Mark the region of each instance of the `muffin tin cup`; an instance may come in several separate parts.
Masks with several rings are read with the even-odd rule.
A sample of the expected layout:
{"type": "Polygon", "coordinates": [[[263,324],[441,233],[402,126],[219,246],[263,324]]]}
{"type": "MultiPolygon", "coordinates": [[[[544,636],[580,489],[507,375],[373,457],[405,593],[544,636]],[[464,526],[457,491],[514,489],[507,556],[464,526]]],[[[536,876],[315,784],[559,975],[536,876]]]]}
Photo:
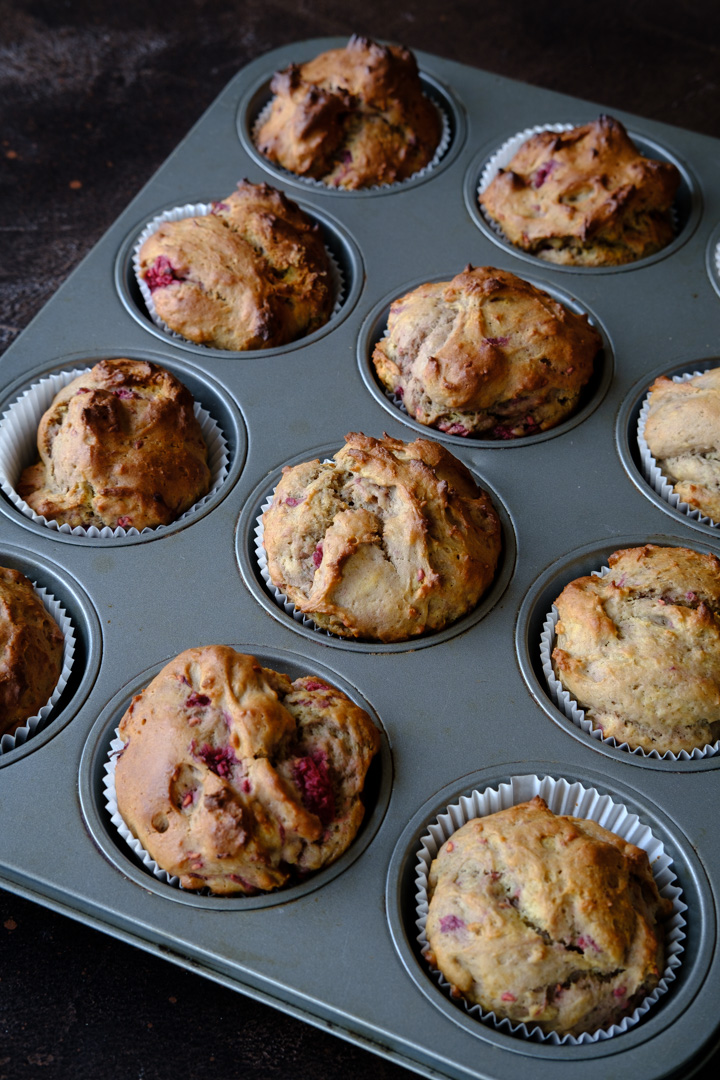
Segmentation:
{"type": "Polygon", "coordinates": [[[0,756],[23,745],[44,729],[63,693],[72,673],[75,654],[75,632],[69,616],[59,600],[44,588],[33,582],[35,593],[42,603],[46,611],[54,620],[62,632],[64,641],[61,673],[54,689],[46,704],[35,715],[30,717],[11,734],[3,734],[0,738],[0,756]]]}
{"type": "MultiPolygon", "coordinates": [[[[518,775],[497,786],[473,791],[452,804],[430,824],[421,839],[416,861],[416,911],[417,941],[423,954],[429,948],[425,932],[428,909],[427,883],[431,865],[441,847],[460,827],[473,818],[486,816],[530,800],[538,794],[555,814],[574,816],[591,820],[647,852],[659,893],[673,902],[673,911],[665,926],[665,969],[658,985],[631,1014],[609,1028],[576,1036],[542,1032],[539,1027],[513,1022],[463,1000],[457,1007],[481,1022],[517,1037],[556,1045],[575,1046],[607,1040],[623,1034],[639,1022],[670,986],[682,961],[686,907],[669,857],[660,838],[622,803],[578,782],[538,775],[518,775]]],[[[428,965],[428,975],[450,998],[451,986],[440,972],[428,965]]]]}
{"type": "Polygon", "coordinates": [[[367,712],[381,737],[380,750],[371,763],[363,792],[365,812],[360,828],[348,848],[334,861],[301,879],[275,890],[247,895],[213,895],[209,889],[189,890],[181,886],[179,878],[162,869],[127,827],[118,810],[115,788],[115,764],[124,745],[117,726],[134,696],[142,692],[166,664],[166,660],[143,672],[117,692],[101,713],[85,745],[80,768],[80,789],[84,815],[94,839],[107,858],[144,889],[150,889],[166,899],[195,907],[244,910],[285,904],[316,890],[340,874],[365,852],[383,821],[390,797],[393,777],[393,761],[387,736],[381,720],[363,695],[339,673],[314,659],[286,651],[252,644],[232,644],[236,650],[256,657],[260,663],[287,674],[292,680],[307,675],[318,676],[340,690],[367,712]]]}
{"type": "Polygon", "coordinates": [[[480,204],[483,193],[501,169],[507,168],[514,155],[529,138],[543,131],[564,132],[589,121],[587,117],[576,122],[554,122],[532,126],[515,133],[475,160],[466,177],[465,193],[466,203],[473,218],[487,236],[501,247],[519,258],[557,271],[585,275],[625,272],[654,263],[672,253],[689,238],[699,221],[703,202],[697,183],[685,164],[673,153],[656,142],[633,130],[627,131],[636,148],[645,156],[673,164],[679,172],[681,180],[672,210],[675,232],[675,238],[660,250],[642,258],[614,265],[589,266],[558,263],[524,250],[510,241],[499,224],[486,213],[480,204]]]}
{"type": "MultiPolygon", "coordinates": [[[[142,230],[133,248],[132,255],[132,264],[137,284],[148,312],[155,326],[170,338],[182,343],[195,346],[199,344],[172,330],[159,315],[154,304],[153,295],[142,275],[139,258],[140,249],[147,239],[154,235],[163,224],[193,217],[203,217],[212,214],[215,203],[207,203],[187,204],[164,211],[156,215],[142,230]]],[[[329,261],[332,291],[335,299],[330,319],[334,318],[340,311],[346,298],[346,289],[342,271],[331,251],[326,246],[325,250],[329,261]]],[[[200,344],[203,349],[212,347],[200,344]]],[[[234,349],[226,351],[234,354],[234,349]]]]}
{"type": "MultiPolygon", "coordinates": [[[[720,740],[702,747],[696,747],[690,752],[683,750],[676,753],[668,751],[662,754],[655,750],[647,751],[641,747],[632,747],[626,742],[620,743],[613,737],[605,737],[600,729],[594,726],[576,700],[563,686],[561,682],[555,675],[552,664],[552,654],[555,638],[555,630],[559,617],[557,609],[554,605],[545,620],[540,641],[540,656],[542,667],[552,699],[575,726],[603,744],[622,750],[639,757],[670,761],[692,761],[715,756],[720,750],[720,740]]],[[[600,570],[592,571],[593,576],[603,577],[610,573],[610,568],[604,565],[600,570]]]]}
{"type": "MultiPolygon", "coordinates": [[[[9,406],[0,419],[0,487],[15,508],[26,518],[56,533],[74,537],[116,541],[131,537],[151,538],[166,531],[170,525],[140,531],[132,527],[72,527],[37,514],[17,492],[16,487],[23,470],[37,460],[37,431],[40,420],[58,393],[74,379],[89,372],[91,368],[85,367],[49,375],[32,384],[9,406]]],[[[195,401],[194,410],[208,449],[208,462],[211,472],[210,490],[202,498],[172,523],[186,522],[204,506],[220,490],[228,475],[229,456],[227,441],[219,426],[207,410],[195,401]]]]}
{"type": "MultiPolygon", "coordinates": [[[[653,490],[676,511],[701,525],[715,529],[720,528],[720,524],[697,509],[682,501],[679,495],[675,493],[673,485],[662,472],[645,439],[645,427],[650,406],[650,396],[649,392],[641,406],[637,428],[637,439],[643,475],[653,490]]],[[[672,381],[678,383],[687,381],[694,377],[702,375],[703,371],[696,370],[685,374],[672,376],[672,381]]]]}

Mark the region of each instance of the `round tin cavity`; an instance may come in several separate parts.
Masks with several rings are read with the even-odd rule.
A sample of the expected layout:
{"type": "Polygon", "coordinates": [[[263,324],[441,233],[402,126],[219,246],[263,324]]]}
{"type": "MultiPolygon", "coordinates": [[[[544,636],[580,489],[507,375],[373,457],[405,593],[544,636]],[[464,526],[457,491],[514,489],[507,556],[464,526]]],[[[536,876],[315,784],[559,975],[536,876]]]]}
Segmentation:
{"type": "Polygon", "coordinates": [[[141,236],[155,217],[174,210],[188,210],[179,216],[192,216],[203,203],[199,199],[181,208],[174,202],[160,207],[136,226],[123,243],[116,258],[114,271],[115,285],[125,308],[142,327],[168,345],[185,350],[202,358],[233,359],[269,357],[294,350],[316,341],[336,328],[349,314],[357,301],[363,283],[362,260],[359,248],[343,224],[326,212],[299,199],[294,200],[301,209],[319,225],[323,241],[339,274],[338,286],[342,291],[342,300],[327,322],[308,335],[282,346],[260,350],[235,351],[212,348],[190,342],[169,330],[165,330],[155,323],[147,307],[137,280],[134,265],[134,254],[141,236]]]}
{"type": "Polygon", "coordinates": [[[520,609],[516,626],[516,649],[521,670],[533,697],[540,706],[565,732],[594,750],[624,762],[646,768],[693,772],[720,768],[720,755],[715,747],[711,752],[698,747],[698,751],[660,754],[618,744],[615,739],[607,738],[587,720],[570,695],[570,703],[554,698],[543,661],[543,633],[547,626],[552,634],[555,625],[547,621],[554,610],[554,602],[567,584],[577,578],[602,571],[611,555],[617,550],[651,544],[668,547],[690,547],[702,553],[716,554],[704,544],[668,535],[617,535],[609,541],[588,544],[558,559],[535,582],[526,595],[520,609]]]}
{"type": "MultiPolygon", "coordinates": [[[[58,685],[59,693],[51,698],[51,708],[44,708],[13,734],[0,736],[0,767],[8,766],[43,746],[74,717],[84,702],[98,674],[102,649],[100,624],[91,602],[78,583],[55,564],[32,552],[3,544],[0,550],[0,565],[19,571],[59,605],[62,612],[62,626],[65,638],[64,677],[58,685]]],[[[53,616],[60,623],[55,611],[51,609],[53,616]]]]}
{"type": "Polygon", "coordinates": [[[536,265],[549,267],[554,271],[594,275],[629,271],[649,265],[671,255],[689,239],[699,222],[702,210],[702,199],[699,185],[687,165],[677,157],[675,153],[645,134],[629,129],[628,134],[637,148],[644,156],[673,164],[678,169],[681,178],[673,209],[676,223],[676,234],[674,240],[661,250],[642,259],[618,265],[595,267],[567,265],[549,262],[525,251],[509,242],[497,225],[485,215],[479,204],[479,190],[488,184],[499,164],[504,165],[515,152],[533,133],[544,130],[566,130],[589,121],[586,117],[573,122],[543,123],[518,133],[509,132],[505,138],[480,152],[468,168],[464,184],[464,195],[466,206],[474,222],[491,241],[512,255],[536,265]]]}
{"type": "Polygon", "coordinates": [[[132,350],[132,359],[149,361],[165,368],[178,378],[193,395],[196,412],[208,445],[212,477],[210,491],[173,523],[140,532],[133,528],[72,528],[38,516],[17,493],[15,487],[23,469],[37,460],[36,436],[38,423],[57,392],[74,378],[101,360],[117,357],[117,353],[74,354],[63,358],[52,368],[36,372],[11,386],[0,404],[0,487],[5,497],[0,502],[0,508],[25,526],[42,535],[68,542],[88,544],[128,544],[155,540],[187,526],[213,508],[224,498],[239,475],[244,464],[247,447],[247,436],[243,420],[233,400],[213,379],[199,371],[163,354],[132,350]]]}
{"type": "Polygon", "coordinates": [[[377,715],[359,691],[336,672],[322,664],[298,654],[246,644],[232,644],[236,650],[256,657],[261,664],[288,675],[292,680],[311,674],[325,679],[367,712],[381,735],[381,749],[369,768],[363,795],[365,814],[357,835],[347,850],[334,862],[298,883],[267,893],[248,896],[214,896],[184,889],[164,872],[153,873],[154,864],[146,852],[144,861],[137,843],[132,846],[121,834],[116,823],[122,824],[118,814],[113,819],[107,805],[108,766],[117,727],[134,695],[139,694],[167,663],[168,658],[139,674],[123,686],[106,705],[92,729],[85,746],[80,765],[80,795],[83,814],[95,841],[111,863],[140,886],[170,900],[191,906],[218,910],[245,910],[287,903],[310,893],[338,876],[364,852],[377,832],[386,812],[392,787],[393,764],[387,736],[377,715]]]}
{"type": "Polygon", "coordinates": [[[711,960],[705,944],[714,935],[715,915],[708,907],[708,883],[687,837],[658,808],[629,787],[585,770],[559,771],[556,763],[525,761],[516,770],[510,765],[479,771],[458,779],[431,797],[411,819],[398,840],[389,865],[386,892],[386,904],[392,940],[407,973],[424,996],[449,1019],[474,1036],[502,1048],[548,1060],[602,1057],[622,1050],[644,1043],[669,1026],[692,1002],[709,969],[711,960]],[[626,836],[633,843],[651,852],[653,871],[661,891],[672,900],[675,909],[667,927],[666,949],[673,971],[664,991],[635,1025],[605,1036],[551,1037],[515,1027],[507,1020],[497,1023],[456,1001],[433,975],[423,955],[422,934],[424,915],[421,895],[431,847],[437,846],[466,820],[529,800],[537,792],[555,812],[597,820],[610,830],[626,836]]]}
{"type": "Polygon", "coordinates": [[[643,495],[675,520],[698,530],[710,537],[719,538],[720,524],[685,503],[673,492],[671,483],[665,479],[643,438],[644,427],[650,388],[656,378],[663,375],[676,381],[704,373],[720,365],[720,356],[699,359],[691,358],[669,367],[659,368],[636,383],[625,399],[618,414],[616,430],[617,445],[621,460],[630,478],[643,495]]]}
{"type": "Polygon", "coordinates": [[[443,630],[399,642],[385,643],[344,638],[320,628],[295,608],[293,604],[273,587],[263,569],[258,553],[262,543],[260,518],[282,476],[283,468],[316,459],[327,461],[338,449],[338,444],[326,444],[299,455],[287,461],[263,480],[248,497],[238,523],[236,535],[236,555],[244,581],[253,596],[271,616],[307,639],[337,648],[360,652],[399,652],[423,648],[446,641],[470,629],[488,614],[503,594],[513,573],[516,557],[515,531],[509,512],[495,490],[472,470],[475,481],[489,495],[500,520],[502,533],[502,551],[494,581],[475,609],[443,630]]]}
{"type": "MultiPolygon", "coordinates": [[[[614,356],[609,336],[602,322],[592,309],[551,282],[523,275],[522,279],[545,292],[575,313],[587,316],[602,337],[602,348],[596,360],[593,375],[583,390],[576,411],[554,427],[538,433],[515,438],[486,439],[471,434],[464,436],[445,432],[433,426],[421,424],[409,415],[399,395],[388,393],[378,379],[372,359],[375,346],[386,333],[390,308],[393,301],[425,283],[428,278],[418,278],[399,287],[376,304],[362,324],[358,338],[357,358],[362,378],[372,397],[393,417],[423,436],[452,446],[483,449],[510,448],[533,445],[550,439],[569,431],[589,417],[602,402],[612,382],[614,370],[614,356]]],[[[432,282],[449,281],[460,271],[456,271],[431,277],[432,282]]]]}
{"type": "MultiPolygon", "coordinates": [[[[443,120],[443,135],[435,159],[412,176],[403,181],[385,185],[353,190],[331,187],[319,181],[299,176],[272,162],[258,150],[253,135],[262,113],[269,105],[273,96],[270,85],[274,73],[265,75],[252,87],[240,102],[237,115],[237,129],[242,146],[255,162],[285,185],[292,185],[317,194],[344,197],[371,197],[391,194],[422,183],[431,178],[440,170],[446,168],[457,155],[465,138],[465,122],[463,114],[449,89],[428,72],[420,70],[420,79],[424,95],[435,104],[443,120]]],[[[312,58],[308,56],[298,58],[298,63],[312,58]]]]}

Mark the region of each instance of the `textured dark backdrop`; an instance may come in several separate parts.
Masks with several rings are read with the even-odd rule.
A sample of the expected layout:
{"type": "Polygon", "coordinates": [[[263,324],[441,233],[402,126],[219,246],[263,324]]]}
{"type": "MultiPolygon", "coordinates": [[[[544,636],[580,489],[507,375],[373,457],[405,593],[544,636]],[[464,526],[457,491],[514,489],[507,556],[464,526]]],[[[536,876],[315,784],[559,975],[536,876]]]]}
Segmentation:
{"type": "MultiPolygon", "coordinates": [[[[0,351],[11,343],[241,66],[262,53],[290,41],[324,35],[367,34],[631,112],[720,137],[720,4],[716,1],[624,0],[622,4],[504,0],[456,0],[414,4],[365,0],[356,6],[320,0],[177,0],[170,4],[137,0],[0,1],[0,351]]],[[[259,1004],[9,894],[0,891],[0,1080],[97,1078],[119,1080],[209,1080],[294,1078],[298,1080],[409,1080],[410,1072],[259,1004]]],[[[0,828],[23,829],[3,805],[0,772],[0,828]]]]}

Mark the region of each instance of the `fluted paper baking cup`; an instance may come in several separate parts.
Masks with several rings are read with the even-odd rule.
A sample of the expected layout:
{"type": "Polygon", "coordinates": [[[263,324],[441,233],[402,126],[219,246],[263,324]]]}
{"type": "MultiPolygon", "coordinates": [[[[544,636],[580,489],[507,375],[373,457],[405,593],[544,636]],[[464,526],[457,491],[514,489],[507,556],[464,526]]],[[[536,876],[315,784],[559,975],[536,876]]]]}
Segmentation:
{"type": "MultiPolygon", "coordinates": [[[[552,654],[555,638],[555,630],[559,617],[557,609],[554,605],[544,620],[540,643],[540,653],[542,668],[552,699],[571,722],[577,727],[598,741],[637,756],[670,761],[688,761],[713,756],[720,751],[720,740],[702,747],[695,747],[690,754],[685,749],[675,753],[670,751],[660,754],[657,750],[647,751],[640,747],[633,748],[626,742],[620,743],[613,737],[605,737],[600,728],[594,726],[576,700],[563,686],[555,675],[552,664],[552,654]]],[[[591,572],[596,576],[606,576],[610,571],[609,567],[605,566],[598,571],[591,572]]]]}
{"type": "MultiPolygon", "coordinates": [[[[172,330],[157,313],[151,291],[142,275],[139,259],[139,253],[142,246],[163,224],[193,217],[201,217],[212,214],[214,203],[199,203],[176,207],[155,216],[143,229],[134,247],[132,260],[135,277],[146,307],[155,325],[170,337],[193,346],[198,344],[172,330]]],[[[331,317],[337,314],[342,307],[345,297],[346,288],[343,274],[331,251],[325,247],[329,262],[334,305],[331,317]]],[[[204,349],[212,347],[203,345],[204,349]]]]}
{"type": "MultiPolygon", "coordinates": [[[[643,402],[638,419],[637,436],[643,475],[655,492],[666,502],[680,513],[701,524],[720,529],[720,524],[680,499],[679,495],[675,493],[673,485],[662,472],[650,450],[645,439],[645,427],[649,411],[651,394],[649,392],[643,402]]],[[[671,377],[673,382],[684,382],[707,372],[695,371],[671,377]]]]}
{"type": "MultiPolygon", "coordinates": [[[[401,188],[410,181],[414,181],[425,176],[438,165],[446,153],[450,143],[451,133],[449,120],[445,111],[435,100],[425,95],[438,113],[441,123],[441,136],[433,157],[429,163],[404,180],[383,184],[370,185],[361,189],[345,189],[341,187],[327,184],[323,181],[292,172],[275,162],[270,163],[291,178],[315,189],[336,191],[353,195],[359,190],[366,191],[388,191],[401,188]]],[[[252,140],[258,151],[262,154],[257,145],[259,130],[269,116],[274,99],[271,99],[263,108],[257,117],[252,127],[252,140]]]]}
{"type": "MultiPolygon", "coordinates": [[[[26,517],[62,534],[111,540],[141,535],[135,527],[72,527],[36,514],[17,492],[16,487],[24,469],[38,460],[37,431],[41,418],[59,392],[74,379],[89,372],[90,367],[51,375],[40,380],[23,392],[4,413],[0,421],[0,487],[17,509],[26,517]]],[[[211,483],[209,492],[175,521],[183,521],[202,507],[220,487],[227,476],[229,459],[227,442],[218,424],[199,403],[195,402],[193,409],[208,450],[208,463],[211,473],[211,483]]],[[[154,529],[142,529],[142,535],[156,535],[171,527],[163,524],[154,529]]]]}
{"type": "Polygon", "coordinates": [[[34,590],[47,612],[54,620],[62,631],[64,640],[61,672],[57,683],[48,701],[37,714],[27,719],[23,725],[15,730],[14,734],[4,734],[0,739],[0,755],[8,752],[18,746],[23,745],[47,726],[53,711],[64,690],[72,670],[75,652],[75,632],[71,621],[64,608],[58,600],[44,588],[33,582],[34,590]]]}
{"type": "Polygon", "coordinates": [[[518,775],[496,787],[474,791],[450,806],[431,823],[421,839],[417,856],[415,886],[417,940],[424,953],[429,949],[426,934],[428,907],[427,885],[431,864],[445,841],[467,821],[506,809],[540,795],[553,813],[589,819],[646,851],[660,895],[672,901],[673,911],[665,926],[665,968],[658,985],[631,1014],[609,1028],[576,1036],[542,1032],[539,1027],[497,1018],[495,1013],[451,996],[451,986],[440,972],[428,965],[428,973],[457,1006],[479,1021],[516,1036],[532,1040],[571,1046],[606,1040],[631,1029],[668,990],[681,964],[686,921],[683,913],[687,911],[670,858],[663,844],[639,818],[621,803],[577,782],[533,775],[518,775]]]}

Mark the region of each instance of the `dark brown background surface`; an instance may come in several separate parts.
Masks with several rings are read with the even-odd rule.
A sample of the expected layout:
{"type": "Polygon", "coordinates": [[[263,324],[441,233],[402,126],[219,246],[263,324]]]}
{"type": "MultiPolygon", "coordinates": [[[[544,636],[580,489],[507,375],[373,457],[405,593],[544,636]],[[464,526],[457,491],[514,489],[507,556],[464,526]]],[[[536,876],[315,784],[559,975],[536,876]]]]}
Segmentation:
{"type": "MultiPolygon", "coordinates": [[[[324,35],[367,34],[589,100],[720,137],[720,5],[717,0],[680,4],[662,0],[630,0],[617,4],[561,0],[551,3],[510,0],[458,0],[414,5],[367,0],[357,6],[320,0],[191,0],[152,4],[143,0],[0,1],[0,351],[10,344],[234,75],[245,63],[285,42],[324,35]]],[[[237,994],[5,892],[0,892],[0,1078],[183,1080],[270,1080],[294,1076],[295,1080],[402,1080],[409,1071],[237,994]]],[[[24,829],[3,804],[0,770],[0,828],[24,829]]],[[[518,1062],[518,1075],[529,1076],[526,1059],[518,1062]]]]}

